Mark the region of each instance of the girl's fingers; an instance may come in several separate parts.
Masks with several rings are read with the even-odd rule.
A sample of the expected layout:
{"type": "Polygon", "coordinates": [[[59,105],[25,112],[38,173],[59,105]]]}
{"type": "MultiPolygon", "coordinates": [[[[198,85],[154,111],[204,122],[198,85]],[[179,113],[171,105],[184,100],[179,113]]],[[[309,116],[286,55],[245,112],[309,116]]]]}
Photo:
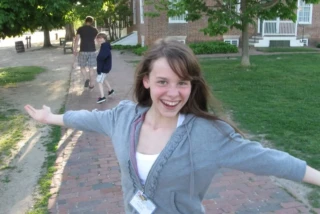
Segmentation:
{"type": "Polygon", "coordinates": [[[25,109],[28,113],[32,113],[36,111],[35,110],[31,105],[27,105],[24,107],[25,109]]]}

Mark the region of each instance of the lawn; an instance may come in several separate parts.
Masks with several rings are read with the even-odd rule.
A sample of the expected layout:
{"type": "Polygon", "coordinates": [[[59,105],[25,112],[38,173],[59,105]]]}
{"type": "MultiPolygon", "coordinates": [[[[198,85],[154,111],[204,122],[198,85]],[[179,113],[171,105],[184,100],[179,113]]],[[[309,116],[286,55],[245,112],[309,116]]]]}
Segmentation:
{"type": "Polygon", "coordinates": [[[320,49],[311,48],[305,47],[270,47],[266,48],[256,48],[257,51],[266,52],[273,52],[271,53],[278,52],[315,52],[320,51],[320,49]]]}
{"type": "MultiPolygon", "coordinates": [[[[16,109],[15,109],[2,98],[0,100],[0,170],[8,168],[4,163],[4,158],[10,156],[13,149],[15,149],[17,143],[22,139],[23,135],[24,128],[23,124],[24,124],[26,120],[26,116],[22,113],[16,109]]],[[[35,78],[36,74],[43,72],[45,68],[30,66],[25,67],[18,67],[0,68],[0,87],[12,86],[19,82],[25,81],[29,81],[35,78]]]]}
{"type": "MultiPolygon", "coordinates": [[[[310,165],[320,170],[320,145],[319,141],[320,137],[319,125],[320,117],[320,98],[319,94],[320,90],[320,54],[285,55],[281,55],[257,56],[251,56],[251,62],[253,66],[249,68],[244,68],[240,66],[240,59],[223,59],[219,60],[201,59],[200,61],[207,80],[210,84],[214,92],[215,96],[223,102],[225,109],[232,111],[232,116],[235,121],[240,124],[240,128],[245,132],[249,132],[258,135],[265,135],[266,139],[270,140],[274,146],[291,154],[307,161],[310,165]]],[[[318,204],[314,203],[315,207],[320,205],[318,200],[318,204]]]]}
{"type": "Polygon", "coordinates": [[[38,74],[44,71],[44,68],[33,66],[22,66],[20,67],[12,67],[0,68],[0,86],[4,86],[13,85],[17,83],[17,82],[28,81],[33,80],[37,74],[38,74]]]}
{"type": "Polygon", "coordinates": [[[14,149],[19,140],[21,140],[23,136],[23,128],[22,123],[23,125],[26,120],[26,116],[6,103],[1,99],[0,102],[0,157],[0,170],[5,168],[8,166],[4,165],[3,158],[11,155],[12,149],[14,149]]]}

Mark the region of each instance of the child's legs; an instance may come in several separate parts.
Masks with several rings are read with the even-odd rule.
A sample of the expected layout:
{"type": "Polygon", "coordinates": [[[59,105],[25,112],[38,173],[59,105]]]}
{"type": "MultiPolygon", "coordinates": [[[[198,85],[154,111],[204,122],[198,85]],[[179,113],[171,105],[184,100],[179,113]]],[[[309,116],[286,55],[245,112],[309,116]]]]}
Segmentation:
{"type": "Polygon", "coordinates": [[[97,75],[96,81],[97,81],[99,88],[100,94],[101,96],[99,97],[103,97],[105,96],[104,93],[103,83],[104,83],[106,76],[106,74],[104,73],[99,74],[101,75],[97,75]]]}
{"type": "Polygon", "coordinates": [[[104,83],[106,86],[108,90],[108,92],[112,90],[112,89],[109,83],[105,77],[104,83]]]}
{"type": "Polygon", "coordinates": [[[105,97],[104,92],[103,84],[102,83],[98,83],[100,94],[101,99],[103,97],[105,97]]]}

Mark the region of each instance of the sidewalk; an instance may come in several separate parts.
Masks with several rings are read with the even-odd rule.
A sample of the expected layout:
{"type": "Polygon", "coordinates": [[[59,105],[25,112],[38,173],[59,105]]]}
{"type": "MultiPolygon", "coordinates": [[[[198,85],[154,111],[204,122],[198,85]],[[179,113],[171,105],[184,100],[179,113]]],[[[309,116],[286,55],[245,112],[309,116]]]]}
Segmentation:
{"type": "MultiPolygon", "coordinates": [[[[60,143],[56,165],[58,169],[54,176],[51,186],[51,192],[56,193],[49,199],[49,212],[62,214],[66,213],[75,214],[87,213],[94,214],[124,214],[124,208],[122,198],[120,179],[120,170],[109,138],[97,134],[68,129],[63,129],[63,136],[60,143]]],[[[283,213],[287,214],[294,213],[310,213],[305,204],[292,197],[288,192],[280,187],[269,177],[263,177],[231,170],[224,169],[220,173],[216,175],[205,197],[204,204],[208,214],[229,213],[245,214],[254,213],[283,213]]],[[[117,105],[121,99],[131,99],[132,87],[134,72],[134,64],[127,61],[132,60],[139,60],[139,57],[132,58],[131,54],[120,54],[120,51],[113,51],[113,67],[112,71],[108,77],[115,90],[115,95],[102,104],[95,104],[99,93],[96,86],[92,91],[84,89],[79,70],[72,72],[69,93],[66,106],[66,110],[89,109],[87,110],[97,109],[101,110],[111,108],[117,105]]]]}

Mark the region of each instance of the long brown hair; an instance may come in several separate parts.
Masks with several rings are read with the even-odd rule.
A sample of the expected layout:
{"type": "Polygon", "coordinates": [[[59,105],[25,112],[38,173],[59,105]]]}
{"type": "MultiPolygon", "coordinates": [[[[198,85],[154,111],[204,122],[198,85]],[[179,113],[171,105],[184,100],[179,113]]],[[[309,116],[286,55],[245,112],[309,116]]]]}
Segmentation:
{"type": "MultiPolygon", "coordinates": [[[[227,122],[222,110],[222,105],[213,95],[202,74],[200,66],[196,57],[193,52],[189,47],[178,41],[161,39],[155,42],[145,54],[142,60],[138,65],[135,72],[134,95],[137,102],[143,106],[151,106],[152,102],[149,89],[146,89],[143,84],[143,78],[149,75],[155,61],[161,58],[165,58],[173,71],[182,79],[191,81],[191,93],[187,102],[180,111],[182,113],[191,113],[199,117],[214,120],[222,120],[227,122]]],[[[234,127],[237,130],[233,124],[229,121],[228,123],[234,127]]]]}

